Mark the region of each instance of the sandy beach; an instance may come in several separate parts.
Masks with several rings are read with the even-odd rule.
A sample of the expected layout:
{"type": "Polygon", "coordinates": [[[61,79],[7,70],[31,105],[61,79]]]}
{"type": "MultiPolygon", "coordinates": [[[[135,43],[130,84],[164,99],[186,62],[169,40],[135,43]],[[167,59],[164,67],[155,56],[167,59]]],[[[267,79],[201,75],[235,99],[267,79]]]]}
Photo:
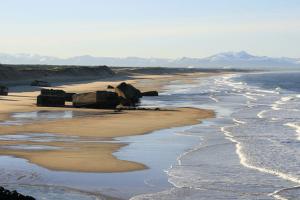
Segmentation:
{"type": "MultiPolygon", "coordinates": [[[[34,121],[20,125],[1,126],[0,135],[20,135],[36,133],[43,134],[52,134],[58,137],[75,137],[80,138],[79,141],[51,141],[41,142],[20,140],[14,141],[0,140],[0,146],[37,145],[41,145],[49,147],[53,147],[53,149],[34,150],[25,150],[9,148],[4,148],[0,154],[24,158],[30,162],[52,170],[65,171],[92,172],[122,172],[138,170],[142,170],[148,168],[144,164],[118,159],[112,154],[127,144],[117,143],[113,138],[118,137],[142,134],[148,133],[156,130],[174,127],[196,124],[202,119],[210,118],[214,116],[214,111],[191,108],[171,108],[159,111],[145,111],[139,110],[116,112],[109,110],[75,109],[68,106],[64,108],[48,108],[35,106],[35,101],[38,91],[31,92],[21,92],[11,93],[6,97],[0,97],[0,121],[11,120],[11,114],[17,112],[50,111],[72,111],[81,112],[86,114],[67,119],[47,120],[34,121]]],[[[163,75],[138,75],[129,80],[123,80],[135,85],[143,91],[152,90],[162,90],[163,86],[170,81],[175,80],[181,80],[188,83],[196,77],[209,76],[212,74],[200,73],[193,74],[163,75]]],[[[55,88],[63,89],[68,92],[85,92],[106,89],[107,85],[116,85],[121,81],[97,81],[86,83],[81,83],[61,85],[55,88]]]]}

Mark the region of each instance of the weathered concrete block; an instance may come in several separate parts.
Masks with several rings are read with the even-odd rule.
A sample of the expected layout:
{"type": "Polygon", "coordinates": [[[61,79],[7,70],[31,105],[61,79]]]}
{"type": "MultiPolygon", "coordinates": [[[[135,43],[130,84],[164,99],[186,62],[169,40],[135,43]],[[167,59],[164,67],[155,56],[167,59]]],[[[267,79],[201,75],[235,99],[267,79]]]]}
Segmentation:
{"type": "Polygon", "coordinates": [[[8,94],[8,87],[4,86],[0,86],[0,95],[5,96],[9,95],[8,94]]]}
{"type": "Polygon", "coordinates": [[[115,92],[103,91],[95,91],[97,92],[92,92],[80,94],[77,94],[73,95],[73,106],[76,107],[96,108],[105,109],[114,109],[120,102],[120,100],[118,96],[115,92]]]}
{"type": "Polygon", "coordinates": [[[65,105],[65,97],[63,96],[51,96],[43,95],[39,95],[37,98],[37,106],[55,107],[64,107],[65,105]]]}
{"type": "Polygon", "coordinates": [[[63,90],[49,89],[42,89],[41,91],[41,95],[48,96],[55,96],[64,97],[65,99],[65,101],[70,102],[72,102],[73,98],[73,95],[76,93],[68,93],[63,90]]]}
{"type": "Polygon", "coordinates": [[[63,90],[47,89],[41,89],[41,95],[54,96],[63,96],[61,97],[65,96],[66,92],[63,90]]]}
{"type": "Polygon", "coordinates": [[[73,96],[77,93],[65,93],[65,101],[70,102],[74,101],[73,100],[73,96]]]}

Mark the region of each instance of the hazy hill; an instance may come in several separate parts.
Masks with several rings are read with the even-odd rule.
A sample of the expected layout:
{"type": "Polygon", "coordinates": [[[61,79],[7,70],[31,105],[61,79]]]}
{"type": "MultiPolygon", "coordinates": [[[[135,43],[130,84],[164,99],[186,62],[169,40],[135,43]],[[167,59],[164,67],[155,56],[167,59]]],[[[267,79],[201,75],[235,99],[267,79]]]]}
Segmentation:
{"type": "Polygon", "coordinates": [[[150,58],[128,57],[123,58],[109,57],[97,57],[86,55],[67,58],[64,59],[60,58],[46,56],[27,54],[0,54],[0,63],[9,64],[38,64],[61,65],[103,65],[114,66],[137,67],[157,66],[164,67],[190,67],[213,68],[237,68],[241,69],[256,68],[283,68],[300,69],[300,59],[294,58],[287,58],[285,57],[277,58],[262,56],[255,56],[243,51],[239,52],[227,52],[218,54],[204,58],[193,58],[185,57],[177,59],[150,58]]]}

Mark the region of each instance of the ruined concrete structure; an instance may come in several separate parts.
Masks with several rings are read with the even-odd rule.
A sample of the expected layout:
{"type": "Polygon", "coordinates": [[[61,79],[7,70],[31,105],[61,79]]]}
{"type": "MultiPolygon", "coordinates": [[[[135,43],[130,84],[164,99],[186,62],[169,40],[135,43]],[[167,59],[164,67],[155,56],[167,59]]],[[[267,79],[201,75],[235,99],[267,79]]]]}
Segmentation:
{"type": "Polygon", "coordinates": [[[121,104],[124,106],[136,106],[137,103],[139,103],[139,101],[142,96],[141,91],[136,88],[130,84],[128,84],[124,82],[120,83],[115,89],[116,94],[117,93],[121,100],[121,104]]]}
{"type": "Polygon", "coordinates": [[[0,86],[0,95],[7,96],[8,94],[8,88],[5,86],[0,86]]]}
{"type": "Polygon", "coordinates": [[[63,90],[46,89],[42,89],[40,94],[37,98],[37,106],[44,106],[61,107],[65,106],[65,102],[72,102],[73,107],[82,108],[87,108],[110,109],[114,109],[118,106],[129,107],[134,107],[138,104],[140,99],[143,95],[146,96],[158,96],[158,91],[151,91],[143,93],[139,90],[130,84],[123,82],[116,87],[110,86],[110,89],[114,88],[114,91],[98,91],[78,94],[72,93],[68,93],[63,90]]]}
{"type": "Polygon", "coordinates": [[[55,107],[64,107],[65,105],[65,97],[63,96],[51,96],[43,95],[39,95],[37,98],[37,106],[55,107]]]}
{"type": "Polygon", "coordinates": [[[95,91],[97,92],[92,92],[79,94],[75,94],[73,97],[73,106],[76,107],[96,108],[109,109],[114,109],[120,102],[120,100],[117,94],[113,92],[107,91],[95,91]]]}

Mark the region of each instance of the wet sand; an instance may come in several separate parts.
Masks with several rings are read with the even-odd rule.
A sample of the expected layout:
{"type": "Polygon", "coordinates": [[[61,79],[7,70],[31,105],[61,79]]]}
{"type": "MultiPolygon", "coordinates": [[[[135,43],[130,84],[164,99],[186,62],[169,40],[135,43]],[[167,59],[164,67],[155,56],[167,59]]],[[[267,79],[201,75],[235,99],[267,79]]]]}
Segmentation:
{"type": "MultiPolygon", "coordinates": [[[[147,169],[145,165],[135,162],[119,160],[111,154],[117,151],[126,144],[121,144],[114,141],[115,137],[127,136],[147,133],[153,131],[166,128],[196,124],[202,119],[213,117],[214,111],[188,108],[183,108],[159,111],[126,111],[119,113],[107,110],[76,109],[72,108],[40,108],[35,106],[35,98],[39,92],[20,92],[18,93],[12,93],[7,97],[0,97],[0,121],[10,120],[11,113],[18,112],[27,112],[41,110],[56,111],[73,110],[97,114],[92,116],[86,115],[69,119],[47,120],[34,121],[20,125],[1,126],[0,135],[13,135],[35,133],[48,133],[72,137],[84,138],[84,140],[63,142],[59,141],[37,142],[24,140],[14,141],[4,140],[0,141],[1,146],[7,146],[42,145],[58,148],[34,150],[10,148],[5,148],[1,149],[1,155],[9,155],[17,157],[24,158],[33,163],[49,169],[61,171],[96,172],[122,172],[147,169]]],[[[195,77],[207,76],[210,74],[201,74],[193,74],[162,76],[138,76],[128,82],[132,83],[143,91],[152,90],[161,90],[163,85],[170,81],[180,79],[186,82],[190,81],[195,77]]],[[[115,85],[120,82],[108,81],[99,81],[97,82],[65,85],[58,87],[69,92],[84,92],[105,89],[108,84],[115,85]]]]}

